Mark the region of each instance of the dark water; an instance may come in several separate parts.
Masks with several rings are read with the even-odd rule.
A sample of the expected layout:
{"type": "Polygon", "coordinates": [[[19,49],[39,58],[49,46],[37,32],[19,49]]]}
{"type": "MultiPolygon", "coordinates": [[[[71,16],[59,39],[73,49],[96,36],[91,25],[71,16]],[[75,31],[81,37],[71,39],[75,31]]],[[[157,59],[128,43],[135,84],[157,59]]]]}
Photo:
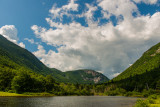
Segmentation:
{"type": "Polygon", "coordinates": [[[137,98],[126,97],[112,96],[61,96],[57,97],[0,97],[0,107],[132,107],[136,101],[137,98]]]}

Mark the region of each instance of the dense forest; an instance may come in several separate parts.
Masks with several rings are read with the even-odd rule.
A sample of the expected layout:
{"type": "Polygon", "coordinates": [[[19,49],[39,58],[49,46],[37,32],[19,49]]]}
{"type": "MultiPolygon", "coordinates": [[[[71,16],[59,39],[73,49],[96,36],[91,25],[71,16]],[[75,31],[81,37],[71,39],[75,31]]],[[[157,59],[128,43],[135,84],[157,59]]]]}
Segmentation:
{"type": "Polygon", "coordinates": [[[91,89],[92,85],[82,84],[83,85],[75,84],[70,84],[60,83],[56,82],[52,76],[50,75],[45,76],[41,75],[31,72],[28,70],[24,70],[24,68],[19,69],[18,71],[6,70],[6,67],[5,70],[3,69],[0,70],[0,89],[1,91],[12,92],[20,93],[29,92],[37,92],[35,93],[46,92],[51,93],[57,95],[93,95],[93,94],[90,89],[91,89]]]}

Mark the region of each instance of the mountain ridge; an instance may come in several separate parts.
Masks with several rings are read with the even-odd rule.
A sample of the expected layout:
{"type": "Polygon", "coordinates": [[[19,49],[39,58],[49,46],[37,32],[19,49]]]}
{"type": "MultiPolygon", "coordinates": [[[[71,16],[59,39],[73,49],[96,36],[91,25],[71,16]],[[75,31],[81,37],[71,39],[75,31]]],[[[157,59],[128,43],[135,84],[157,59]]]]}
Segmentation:
{"type": "MultiPolygon", "coordinates": [[[[104,74],[99,73],[96,75],[100,75],[102,76],[99,76],[103,78],[101,82],[101,80],[100,78],[98,82],[93,82],[93,80],[83,80],[83,76],[82,78],[79,73],[76,74],[80,76],[78,76],[80,80],[76,79],[75,76],[71,76],[74,74],[70,73],[63,72],[55,68],[49,68],[42,63],[39,59],[26,49],[22,48],[15,44],[9,41],[4,37],[1,34],[0,36],[0,57],[1,61],[0,63],[0,67],[8,66],[9,70],[10,69],[13,67],[14,70],[14,67],[17,69],[21,67],[23,67],[34,72],[45,76],[48,75],[52,75],[56,81],[60,82],[69,83],[96,83],[103,82],[108,81],[108,78],[103,75],[104,74]],[[67,75],[70,78],[69,80],[67,77],[67,75]],[[16,65],[14,66],[12,65],[16,65]]],[[[91,77],[94,78],[94,75],[91,77]]],[[[77,71],[79,70],[75,70],[75,72],[77,71]]],[[[92,71],[95,72],[97,71],[92,71]]],[[[84,70],[83,72],[85,72],[84,70]]]]}
{"type": "Polygon", "coordinates": [[[141,92],[147,90],[160,90],[160,43],[157,44],[153,46],[145,52],[144,53],[133,65],[128,68],[123,72],[119,75],[111,80],[109,83],[110,84],[114,84],[126,90],[127,91],[136,91],[141,92]]]}
{"type": "Polygon", "coordinates": [[[153,69],[158,68],[160,65],[160,43],[157,44],[153,46],[145,52],[142,55],[133,65],[128,68],[123,72],[112,80],[117,80],[121,78],[125,79],[126,78],[131,77],[129,76],[139,75],[152,70],[153,69]]]}

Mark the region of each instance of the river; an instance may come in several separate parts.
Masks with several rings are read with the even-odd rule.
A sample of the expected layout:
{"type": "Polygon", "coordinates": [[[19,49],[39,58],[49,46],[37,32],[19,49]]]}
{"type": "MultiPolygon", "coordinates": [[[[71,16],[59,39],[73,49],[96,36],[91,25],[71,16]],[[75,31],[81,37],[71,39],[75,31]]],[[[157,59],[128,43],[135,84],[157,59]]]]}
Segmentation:
{"type": "Polygon", "coordinates": [[[135,103],[137,98],[130,97],[114,96],[57,96],[53,97],[0,97],[0,107],[132,107],[135,103]]]}

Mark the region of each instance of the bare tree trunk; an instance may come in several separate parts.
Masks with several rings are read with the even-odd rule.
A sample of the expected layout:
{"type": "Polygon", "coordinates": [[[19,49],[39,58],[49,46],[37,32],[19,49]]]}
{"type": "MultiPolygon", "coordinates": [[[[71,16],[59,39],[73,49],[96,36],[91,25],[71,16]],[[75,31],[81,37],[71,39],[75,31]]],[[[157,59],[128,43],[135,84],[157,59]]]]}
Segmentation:
{"type": "Polygon", "coordinates": [[[147,82],[146,85],[148,91],[149,89],[148,83],[147,82]]]}

